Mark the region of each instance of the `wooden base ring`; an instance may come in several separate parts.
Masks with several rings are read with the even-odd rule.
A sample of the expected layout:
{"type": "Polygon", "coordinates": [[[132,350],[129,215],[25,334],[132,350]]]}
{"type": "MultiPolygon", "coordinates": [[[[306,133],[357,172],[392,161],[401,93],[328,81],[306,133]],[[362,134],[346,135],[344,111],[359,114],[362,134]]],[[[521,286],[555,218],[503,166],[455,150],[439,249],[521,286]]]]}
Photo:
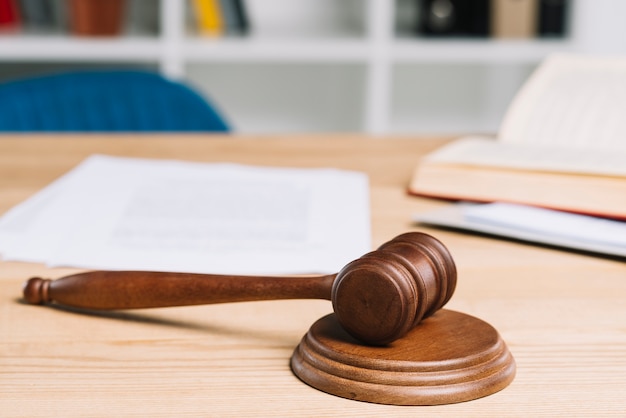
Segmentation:
{"type": "Polygon", "coordinates": [[[291,367],[296,376],[309,385],[322,391],[345,398],[375,403],[399,405],[433,405],[454,403],[472,400],[492,394],[504,388],[513,380],[515,373],[515,362],[506,345],[494,328],[480,319],[458,312],[440,309],[435,315],[423,321],[403,338],[385,346],[367,346],[360,343],[343,330],[332,313],[315,322],[296,349],[291,359],[291,367]]]}

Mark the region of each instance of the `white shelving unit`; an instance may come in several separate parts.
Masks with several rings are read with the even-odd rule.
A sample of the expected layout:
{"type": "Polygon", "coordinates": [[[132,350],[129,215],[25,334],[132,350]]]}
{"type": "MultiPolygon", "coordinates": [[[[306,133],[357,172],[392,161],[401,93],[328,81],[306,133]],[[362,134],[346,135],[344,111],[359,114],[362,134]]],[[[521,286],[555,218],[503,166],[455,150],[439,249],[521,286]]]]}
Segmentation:
{"type": "Polygon", "coordinates": [[[566,51],[626,53],[626,27],[619,19],[626,11],[626,3],[621,0],[575,0],[570,18],[570,36],[565,40],[529,40],[523,41],[422,39],[402,33],[399,23],[412,0],[246,0],[253,30],[248,37],[198,38],[189,28],[188,2],[180,0],[135,0],[135,11],[158,8],[158,30],[150,34],[130,28],[127,35],[105,39],[79,38],[61,34],[44,35],[4,34],[0,36],[0,79],[57,66],[137,65],[156,68],[169,77],[187,80],[219,103],[238,132],[282,133],[300,131],[358,131],[376,134],[401,133],[451,133],[495,131],[505,108],[516,90],[535,65],[549,53],[566,51]]]}

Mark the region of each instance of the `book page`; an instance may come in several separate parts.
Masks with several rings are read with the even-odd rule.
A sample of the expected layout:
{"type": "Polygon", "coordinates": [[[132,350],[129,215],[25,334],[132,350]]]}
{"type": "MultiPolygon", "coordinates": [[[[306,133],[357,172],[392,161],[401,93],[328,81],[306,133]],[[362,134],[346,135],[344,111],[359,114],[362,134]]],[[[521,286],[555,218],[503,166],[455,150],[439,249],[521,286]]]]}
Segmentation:
{"type": "Polygon", "coordinates": [[[465,137],[451,143],[437,150],[426,157],[426,161],[449,164],[459,164],[475,166],[488,166],[508,169],[535,170],[551,172],[595,174],[600,175],[626,177],[626,165],[624,155],[613,151],[602,149],[576,149],[541,146],[534,144],[528,146],[521,144],[496,141],[492,138],[482,137],[465,137]]]}
{"type": "Polygon", "coordinates": [[[520,90],[507,112],[499,132],[499,138],[501,142],[574,149],[585,149],[596,148],[626,151],[626,118],[623,113],[626,108],[626,57],[600,57],[559,54],[546,59],[520,90]]]}

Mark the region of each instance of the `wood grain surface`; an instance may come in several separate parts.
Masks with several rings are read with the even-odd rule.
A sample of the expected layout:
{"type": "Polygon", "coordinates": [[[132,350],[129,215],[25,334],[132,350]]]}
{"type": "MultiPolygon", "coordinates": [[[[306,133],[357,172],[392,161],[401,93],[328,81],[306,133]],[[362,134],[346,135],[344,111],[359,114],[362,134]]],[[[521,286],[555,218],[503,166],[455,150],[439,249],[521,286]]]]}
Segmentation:
{"type": "Polygon", "coordinates": [[[370,176],[373,244],[377,246],[403,232],[420,230],[436,236],[450,249],[459,271],[456,291],[446,308],[478,317],[492,325],[506,343],[517,362],[517,374],[511,385],[493,395],[469,402],[431,407],[393,406],[364,403],[333,396],[305,385],[290,371],[289,360],[296,346],[314,322],[332,311],[331,303],[323,300],[283,300],[115,312],[100,315],[29,305],[21,301],[22,283],[31,276],[57,278],[80,270],[6,261],[0,263],[0,415],[4,417],[205,416],[368,417],[437,416],[452,417],[623,416],[626,409],[626,263],[547,248],[418,226],[411,223],[412,214],[440,207],[445,203],[407,196],[406,186],[419,156],[442,144],[444,140],[415,138],[372,138],[346,135],[228,138],[200,136],[78,136],[0,137],[0,214],[29,196],[93,153],[200,161],[221,161],[293,167],[336,167],[366,171],[370,176]]]}

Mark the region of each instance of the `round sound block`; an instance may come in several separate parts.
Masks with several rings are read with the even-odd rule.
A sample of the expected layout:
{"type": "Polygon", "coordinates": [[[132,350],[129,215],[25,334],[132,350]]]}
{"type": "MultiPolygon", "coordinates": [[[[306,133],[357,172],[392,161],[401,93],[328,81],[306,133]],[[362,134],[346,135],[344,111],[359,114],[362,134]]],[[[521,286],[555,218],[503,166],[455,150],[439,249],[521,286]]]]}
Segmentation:
{"type": "Polygon", "coordinates": [[[423,321],[403,338],[385,346],[367,346],[354,339],[342,329],[332,313],[315,322],[296,349],[291,359],[291,367],[296,376],[309,385],[322,391],[345,398],[375,403],[399,405],[435,405],[462,402],[490,395],[504,388],[513,380],[515,373],[515,362],[506,345],[494,328],[486,322],[471,316],[450,310],[439,310],[436,314],[423,321]]]}

